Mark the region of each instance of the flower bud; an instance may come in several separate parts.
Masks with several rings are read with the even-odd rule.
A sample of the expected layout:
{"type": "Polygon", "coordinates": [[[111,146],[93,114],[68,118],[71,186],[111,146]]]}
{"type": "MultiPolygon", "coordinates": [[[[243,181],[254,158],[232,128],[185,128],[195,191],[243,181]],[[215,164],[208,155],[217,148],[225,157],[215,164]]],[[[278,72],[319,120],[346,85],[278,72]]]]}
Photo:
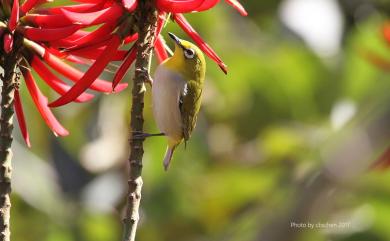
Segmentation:
{"type": "Polygon", "coordinates": [[[4,50],[7,54],[11,52],[13,47],[13,36],[9,33],[5,33],[7,34],[4,34],[3,38],[3,42],[4,46],[3,45],[4,50]]]}

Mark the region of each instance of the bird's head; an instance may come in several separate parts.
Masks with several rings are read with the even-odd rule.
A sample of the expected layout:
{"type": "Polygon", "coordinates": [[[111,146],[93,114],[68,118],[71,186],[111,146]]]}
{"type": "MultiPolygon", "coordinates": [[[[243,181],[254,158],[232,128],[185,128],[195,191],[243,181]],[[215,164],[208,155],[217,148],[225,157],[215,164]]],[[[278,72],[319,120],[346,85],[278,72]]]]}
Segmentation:
{"type": "Polygon", "coordinates": [[[204,56],[201,50],[194,44],[188,41],[183,40],[171,33],[169,33],[170,38],[174,41],[175,45],[175,50],[173,55],[170,59],[169,64],[171,68],[183,75],[186,79],[190,80],[190,79],[194,80],[203,81],[205,74],[206,68],[206,64],[204,56]]]}

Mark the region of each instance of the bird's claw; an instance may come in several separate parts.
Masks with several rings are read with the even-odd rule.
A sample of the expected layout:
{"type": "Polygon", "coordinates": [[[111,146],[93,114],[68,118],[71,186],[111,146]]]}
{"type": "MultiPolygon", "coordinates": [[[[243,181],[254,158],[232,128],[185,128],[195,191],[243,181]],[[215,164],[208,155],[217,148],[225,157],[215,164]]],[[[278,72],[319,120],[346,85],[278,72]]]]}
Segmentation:
{"type": "Polygon", "coordinates": [[[146,83],[150,84],[152,87],[153,81],[152,77],[151,77],[148,69],[146,68],[138,68],[137,67],[136,72],[140,72],[140,74],[141,74],[143,78],[143,82],[146,83]]]}
{"type": "Polygon", "coordinates": [[[148,85],[153,86],[153,81],[152,77],[148,74],[147,79],[146,77],[145,83],[150,84],[148,85]]]}
{"type": "Polygon", "coordinates": [[[131,139],[136,140],[143,140],[149,137],[158,136],[163,136],[166,134],[162,133],[153,133],[155,134],[146,133],[135,131],[134,132],[133,130],[131,139]]]}

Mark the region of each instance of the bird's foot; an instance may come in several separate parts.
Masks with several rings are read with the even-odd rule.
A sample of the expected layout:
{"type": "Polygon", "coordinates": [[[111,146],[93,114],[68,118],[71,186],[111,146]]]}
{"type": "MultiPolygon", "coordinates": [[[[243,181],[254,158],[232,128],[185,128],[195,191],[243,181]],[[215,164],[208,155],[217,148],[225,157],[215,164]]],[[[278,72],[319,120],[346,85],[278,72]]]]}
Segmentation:
{"type": "Polygon", "coordinates": [[[149,84],[152,88],[153,84],[153,78],[148,74],[147,78],[145,82],[145,83],[149,84]]]}
{"type": "Polygon", "coordinates": [[[143,83],[147,83],[151,85],[149,86],[152,86],[153,82],[152,76],[151,78],[149,71],[150,72],[147,68],[136,68],[136,70],[135,71],[140,73],[142,75],[143,79],[143,83]]]}
{"type": "Polygon", "coordinates": [[[154,134],[140,132],[136,131],[133,131],[132,134],[132,138],[130,139],[137,140],[143,140],[149,137],[158,136],[163,136],[166,134],[162,133],[152,133],[154,134]]]}

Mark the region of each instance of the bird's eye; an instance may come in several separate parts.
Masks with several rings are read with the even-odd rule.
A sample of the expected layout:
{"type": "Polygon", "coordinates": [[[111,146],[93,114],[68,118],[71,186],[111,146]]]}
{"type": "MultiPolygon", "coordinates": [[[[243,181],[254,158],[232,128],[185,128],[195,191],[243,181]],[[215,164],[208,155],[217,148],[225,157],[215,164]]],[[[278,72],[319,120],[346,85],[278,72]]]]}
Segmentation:
{"type": "Polygon", "coordinates": [[[195,51],[192,49],[186,49],[184,52],[184,54],[187,59],[191,59],[194,58],[195,54],[195,51]]]}

